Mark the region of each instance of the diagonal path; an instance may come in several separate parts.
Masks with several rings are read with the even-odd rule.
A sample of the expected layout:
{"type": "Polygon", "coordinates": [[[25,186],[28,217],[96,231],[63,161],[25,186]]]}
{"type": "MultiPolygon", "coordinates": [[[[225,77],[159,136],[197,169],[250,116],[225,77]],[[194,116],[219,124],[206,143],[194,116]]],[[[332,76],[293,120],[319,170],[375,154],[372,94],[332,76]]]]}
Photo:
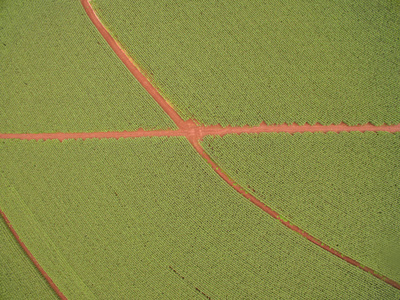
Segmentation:
{"type": "MultiPolygon", "coordinates": [[[[336,125],[306,124],[302,125],[293,124],[269,125],[262,123],[258,126],[252,127],[247,126],[239,127],[205,126],[201,125],[195,120],[184,121],[169,102],[163,98],[156,88],[146,78],[135,63],[112,37],[100,21],[88,0],[81,0],[83,7],[95,26],[113,50],[129,70],[178,127],[178,130],[165,130],[145,131],[141,129],[130,132],[125,131],[119,132],[89,132],[67,133],[0,133],[0,139],[17,139],[38,140],[57,139],[61,141],[66,139],[109,138],[130,138],[154,136],[185,136],[190,142],[194,148],[211,166],[215,172],[233,188],[247,199],[287,227],[303,236],[310,241],[334,255],[382,280],[400,290],[400,284],[382,275],[335,250],[279,216],[279,214],[247,192],[219,168],[201,146],[199,142],[205,135],[217,135],[222,136],[228,134],[275,132],[286,132],[290,133],[301,132],[326,132],[331,131],[335,132],[348,131],[387,131],[392,133],[400,131],[400,124],[375,126],[369,123],[364,125],[350,126],[343,123],[336,125]]],[[[17,241],[60,298],[66,298],[39,264],[18,236],[4,212],[0,210],[0,214],[6,222],[17,241]]]]}
{"type": "Polygon", "coordinates": [[[356,266],[382,280],[400,290],[400,284],[384,276],[377,273],[373,270],[348,257],[344,256],[336,250],[324,244],[320,241],[286,220],[280,218],[279,214],[267,206],[250,194],[246,193],[244,189],[233,181],[228,175],[223,172],[204,150],[199,143],[202,137],[209,134],[220,135],[231,133],[242,133],[279,132],[298,132],[335,131],[335,132],[356,130],[363,131],[378,131],[382,130],[392,132],[400,131],[400,124],[392,126],[375,126],[369,123],[362,126],[348,126],[343,123],[337,125],[323,126],[319,124],[314,126],[310,125],[286,125],[268,126],[264,123],[257,127],[231,127],[223,128],[220,126],[195,126],[198,122],[194,120],[183,121],[181,117],[174,110],[170,103],[164,99],[156,89],[143,75],[133,61],[118,44],[100,21],[88,0],[80,0],[89,17],[102,35],[131,72],[157,102],[171,118],[196,150],[211,166],[217,174],[221,177],[238,192],[260,208],[292,230],[300,234],[315,244],[355,266],[356,266]]]}
{"type": "Polygon", "coordinates": [[[10,230],[13,235],[23,250],[28,256],[35,266],[46,280],[49,284],[50,286],[60,298],[61,299],[67,299],[64,295],[59,289],[53,281],[41,266],[26,246],[20,238],[19,236],[13,227],[11,223],[4,212],[0,209],[0,215],[2,216],[10,230]]]}
{"type": "Polygon", "coordinates": [[[372,269],[366,266],[364,266],[357,261],[349,257],[344,255],[338,251],[325,244],[320,240],[314,237],[295,225],[290,223],[291,222],[282,217],[275,211],[268,206],[263,203],[251,194],[247,192],[244,188],[239,185],[222,170],[219,167],[204,150],[200,145],[198,139],[190,142],[198,153],[208,162],[215,172],[239,193],[261,209],[290,229],[298,233],[313,243],[334,255],[359,268],[367,272],[391,285],[396,288],[400,290],[400,284],[376,272],[372,269]]]}

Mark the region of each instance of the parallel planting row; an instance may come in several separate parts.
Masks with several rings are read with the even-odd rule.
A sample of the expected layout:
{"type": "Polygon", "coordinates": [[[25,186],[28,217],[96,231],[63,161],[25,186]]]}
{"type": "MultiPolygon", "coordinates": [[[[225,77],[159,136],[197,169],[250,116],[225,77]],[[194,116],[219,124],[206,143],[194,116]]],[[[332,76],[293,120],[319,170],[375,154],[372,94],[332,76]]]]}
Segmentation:
{"type": "MultiPolygon", "coordinates": [[[[27,247],[67,299],[111,299],[115,298],[164,299],[210,298],[215,299],[399,299],[400,291],[315,245],[284,226],[241,196],[212,170],[184,137],[154,137],[150,138],[27,141],[0,139],[0,206],[27,247]]],[[[269,3],[214,1],[195,3],[184,1],[127,1],[93,0],[98,13],[116,38],[140,66],[145,74],[185,120],[195,118],[205,124],[238,125],[268,123],[375,123],[400,123],[398,59],[400,54],[396,29],[400,24],[396,4],[378,0],[355,4],[350,1],[301,1],[287,5],[274,1],[269,3]]],[[[278,213],[325,243],[400,283],[398,218],[399,214],[399,134],[354,132],[337,134],[278,134],[206,136],[201,144],[224,172],[278,213]]],[[[0,100],[0,133],[132,131],[139,129],[176,129],[175,125],[117,58],[89,20],[78,1],[44,0],[40,5],[7,0],[0,3],[0,31],[8,33],[0,36],[0,100]]],[[[30,297],[53,299],[55,295],[2,222],[0,226],[0,298],[22,299],[30,297]]]]}
{"type": "Polygon", "coordinates": [[[393,299],[400,296],[399,291],[311,243],[299,235],[289,230],[238,194],[210,169],[185,138],[153,138],[136,139],[66,140],[61,143],[57,140],[37,141],[4,140],[0,142],[0,152],[8,160],[1,160],[0,207],[4,210],[29,249],[68,299],[97,299],[128,298],[133,295],[139,299],[183,299],[204,297],[238,299],[288,298],[293,299],[393,299]]]}
{"type": "Polygon", "coordinates": [[[259,125],[263,120],[268,124],[319,122],[325,125],[343,122],[353,125],[371,122],[376,125],[384,123],[400,124],[400,68],[400,44],[398,40],[398,29],[400,25],[399,2],[382,0],[370,1],[315,1],[303,0],[292,2],[276,1],[200,1],[92,0],[93,4],[102,21],[138,64],[146,75],[160,90],[163,96],[171,102],[184,119],[194,118],[205,124],[219,124],[227,126],[259,125]]]}
{"type": "MultiPolygon", "coordinates": [[[[0,222],[0,299],[57,299],[57,297],[44,278],[32,263],[14,237],[3,219],[1,217],[0,222]]],[[[1,190],[6,186],[0,185],[1,190]]]]}
{"type": "Polygon", "coordinates": [[[84,132],[136,130],[141,127],[148,130],[155,129],[175,129],[175,125],[140,84],[136,81],[118,58],[112,51],[88,18],[78,1],[44,0],[39,4],[29,1],[16,1],[7,0],[1,1],[0,16],[0,133],[74,132],[84,132]]]}
{"type": "Polygon", "coordinates": [[[240,185],[291,222],[335,249],[399,283],[400,281],[400,233],[398,229],[400,225],[400,173],[399,169],[400,155],[400,133],[392,134],[385,132],[343,132],[339,134],[330,132],[326,134],[322,133],[299,133],[292,135],[285,133],[227,135],[223,137],[206,136],[202,144],[215,162],[240,185]]]}

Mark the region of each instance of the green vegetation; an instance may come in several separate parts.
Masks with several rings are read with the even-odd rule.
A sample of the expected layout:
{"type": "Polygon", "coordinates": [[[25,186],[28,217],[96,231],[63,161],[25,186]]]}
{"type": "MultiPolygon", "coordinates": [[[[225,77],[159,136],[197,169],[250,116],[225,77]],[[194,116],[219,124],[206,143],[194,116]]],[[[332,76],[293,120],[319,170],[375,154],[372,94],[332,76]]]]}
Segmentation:
{"type": "Polygon", "coordinates": [[[400,291],[318,247],[287,228],[245,199],[222,180],[196,152],[185,138],[108,139],[27,141],[15,140],[0,140],[0,204],[31,251],[68,299],[128,299],[179,299],[204,298],[203,293],[214,299],[399,299],[400,291]]]}
{"type": "Polygon", "coordinates": [[[0,299],[6,300],[7,299],[44,299],[57,299],[56,295],[43,277],[22,249],[14,237],[3,219],[1,217],[0,224],[0,299]]]}
{"type": "Polygon", "coordinates": [[[86,14],[79,1],[44,0],[39,3],[31,1],[16,1],[7,0],[1,1],[0,18],[0,133],[81,132],[135,130],[141,127],[145,129],[176,128],[169,118],[130,73],[104,40],[86,14]]]}
{"type": "Polygon", "coordinates": [[[203,145],[214,161],[238,183],[267,205],[284,216],[292,223],[319,239],[324,243],[395,281],[400,282],[400,230],[400,187],[399,183],[400,141],[400,133],[392,134],[385,132],[354,132],[331,133],[318,133],[291,134],[283,133],[252,135],[227,135],[222,138],[209,136],[204,139],[203,145]]]}
{"type": "Polygon", "coordinates": [[[95,6],[102,20],[168,100],[174,104],[181,115],[186,119],[194,117],[204,124],[239,125],[258,125],[264,120],[267,124],[280,123],[319,123],[326,124],[345,122],[352,125],[366,122],[395,124],[400,123],[400,68],[400,43],[398,31],[400,27],[400,2],[392,0],[352,1],[348,0],[332,1],[235,1],[166,1],[93,0],[95,6]]]}

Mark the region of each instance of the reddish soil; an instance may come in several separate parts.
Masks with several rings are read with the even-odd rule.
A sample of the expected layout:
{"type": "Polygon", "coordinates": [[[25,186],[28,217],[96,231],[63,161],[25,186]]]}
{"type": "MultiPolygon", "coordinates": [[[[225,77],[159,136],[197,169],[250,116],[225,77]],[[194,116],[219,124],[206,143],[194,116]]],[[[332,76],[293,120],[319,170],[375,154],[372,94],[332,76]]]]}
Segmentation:
{"type": "Polygon", "coordinates": [[[294,225],[280,218],[278,213],[274,211],[252,195],[248,193],[221,170],[200,145],[199,140],[206,135],[210,134],[219,135],[223,135],[231,133],[242,133],[279,132],[316,132],[320,131],[324,132],[333,131],[335,132],[356,130],[361,131],[384,131],[395,132],[400,130],[400,124],[392,126],[375,126],[369,123],[365,125],[355,126],[349,126],[343,123],[337,125],[323,126],[319,124],[313,125],[283,125],[269,126],[263,123],[256,127],[230,127],[222,128],[222,126],[197,126],[198,122],[195,120],[183,121],[168,102],[162,97],[155,87],[150,87],[151,83],[141,74],[139,69],[135,65],[132,59],[120,48],[112,45],[118,45],[102,24],[96,15],[88,0],[80,0],[92,21],[113,49],[124,62],[132,73],[160,105],[176,124],[180,130],[187,133],[185,135],[199,154],[208,161],[216,173],[237,191],[253,203],[289,228],[300,234],[312,242],[333,254],[354,265],[399,289],[400,289],[400,284],[381,275],[377,274],[374,270],[363,266],[358,262],[346,256],[324,244],[320,241],[294,225]],[[129,66],[125,63],[129,61],[129,66]]]}
{"type": "Polygon", "coordinates": [[[320,247],[326,250],[334,255],[359,268],[386,282],[387,283],[400,290],[400,284],[384,276],[377,273],[373,270],[365,266],[363,266],[355,260],[349,257],[345,256],[338,251],[330,247],[301,229],[300,228],[281,218],[278,213],[267,206],[239,185],[231,178],[221,170],[218,166],[204,150],[200,145],[197,140],[191,140],[190,142],[196,150],[202,157],[206,159],[216,173],[231,186],[238,192],[257,206],[274,218],[280,221],[284,225],[294,231],[298,233],[320,247]]]}
{"type": "Polygon", "coordinates": [[[36,140],[40,140],[57,139],[61,141],[68,139],[77,139],[100,138],[129,138],[140,137],[163,136],[184,136],[187,134],[187,130],[165,130],[145,131],[142,129],[138,129],[140,130],[129,132],[125,131],[119,132],[91,132],[69,133],[31,133],[19,134],[21,133],[13,134],[0,134],[0,139],[17,139],[36,140]]]}
{"type": "Polygon", "coordinates": [[[164,136],[168,137],[177,136],[184,136],[191,138],[201,139],[207,135],[216,135],[223,136],[227,134],[283,132],[291,133],[316,132],[335,132],[337,133],[345,131],[358,131],[362,132],[369,131],[384,131],[393,133],[400,131],[400,125],[389,125],[375,126],[369,123],[364,125],[349,126],[343,123],[336,125],[323,125],[319,124],[311,125],[306,124],[302,125],[293,124],[289,125],[285,124],[279,125],[267,125],[263,123],[258,126],[251,127],[246,125],[242,127],[233,127],[229,126],[224,128],[220,125],[202,126],[191,125],[197,122],[183,122],[181,128],[177,130],[154,130],[146,131],[142,129],[134,131],[106,132],[87,132],[65,133],[0,133],[0,139],[15,139],[38,140],[57,139],[61,141],[67,139],[107,138],[132,138],[139,137],[164,136]]]}
{"type": "Polygon", "coordinates": [[[36,267],[44,277],[55,292],[61,299],[67,299],[58,288],[54,283],[52,280],[40,265],[26,246],[19,237],[19,236],[14,229],[9,220],[3,211],[0,208],[0,213],[3,218],[17,241],[24,251],[29,257],[30,259],[36,267]]]}
{"type": "MultiPolygon", "coordinates": [[[[88,16],[101,34],[128,69],[174,122],[178,126],[178,130],[167,130],[145,131],[141,129],[131,132],[93,132],[71,133],[48,133],[0,134],[0,139],[31,139],[36,140],[57,139],[61,141],[65,139],[108,138],[127,138],[151,136],[185,136],[200,155],[207,160],[215,172],[233,188],[254,204],[292,230],[300,234],[315,244],[351,264],[358,267],[398,289],[400,289],[400,284],[388,278],[377,273],[373,270],[331,248],[291,223],[282,219],[279,214],[263,203],[252,195],[246,192],[244,188],[235,183],[228,175],[223,172],[204,150],[201,146],[199,142],[205,135],[217,135],[222,136],[227,134],[236,133],[289,132],[287,133],[304,132],[326,132],[330,131],[334,132],[349,131],[379,131],[396,132],[400,131],[400,124],[396,125],[389,125],[375,126],[369,123],[364,125],[353,126],[349,126],[343,123],[336,125],[331,125],[325,126],[320,124],[310,125],[285,124],[281,125],[267,125],[262,122],[259,126],[251,127],[247,126],[239,127],[233,127],[229,126],[225,128],[219,125],[213,126],[205,126],[201,125],[195,120],[184,121],[167,100],[163,98],[159,92],[142,73],[139,68],[107,30],[100,21],[88,0],[80,0],[88,16]]],[[[21,240],[11,225],[5,214],[0,209],[0,212],[18,242],[47,281],[61,299],[66,299],[51,279],[39,264],[21,240]]]]}
{"type": "Polygon", "coordinates": [[[375,126],[370,123],[362,125],[349,126],[344,123],[343,122],[337,125],[322,125],[319,123],[312,125],[307,124],[303,125],[294,124],[288,125],[289,124],[275,125],[268,125],[263,122],[259,126],[251,127],[247,126],[239,127],[231,127],[229,126],[225,128],[221,126],[212,126],[200,127],[200,136],[201,138],[207,135],[218,135],[222,136],[226,134],[230,134],[235,133],[239,134],[242,133],[252,133],[275,132],[299,133],[308,132],[323,132],[325,133],[330,131],[338,133],[344,131],[358,131],[362,132],[369,131],[385,131],[393,133],[400,131],[400,124],[396,125],[389,125],[375,126]]]}
{"type": "Polygon", "coordinates": [[[185,123],[183,120],[172,107],[160,94],[157,90],[147,79],[141,72],[139,68],[130,57],[122,48],[117,41],[113,39],[111,35],[104,26],[99,19],[95,13],[88,0],[80,0],[87,14],[100,33],[121,60],[133,75],[141,84],[170,117],[178,126],[180,128],[184,127],[185,123]]]}

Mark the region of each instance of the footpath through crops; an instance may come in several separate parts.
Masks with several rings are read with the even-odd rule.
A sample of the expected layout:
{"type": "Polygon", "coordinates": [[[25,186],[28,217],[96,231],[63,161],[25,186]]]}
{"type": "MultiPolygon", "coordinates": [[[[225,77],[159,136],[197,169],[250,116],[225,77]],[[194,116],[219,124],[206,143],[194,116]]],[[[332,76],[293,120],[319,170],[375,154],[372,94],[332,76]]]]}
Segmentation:
{"type": "MultiPolygon", "coordinates": [[[[391,133],[400,132],[400,125],[386,125],[376,126],[369,123],[362,125],[347,125],[343,123],[335,125],[307,125],[288,124],[278,125],[269,125],[262,123],[258,126],[238,126],[202,125],[198,120],[191,118],[185,120],[177,113],[177,109],[162,96],[155,86],[153,86],[140,69],[108,31],[99,19],[89,1],[90,0],[80,0],[88,16],[112,49],[132,74],[176,125],[177,129],[138,130],[128,131],[88,132],[64,133],[60,132],[52,133],[0,133],[0,139],[43,140],[57,140],[61,141],[73,139],[96,139],[152,137],[179,137],[179,143],[169,142],[177,147],[184,142],[185,137],[194,149],[229,186],[245,198],[288,228],[298,233],[309,241],[346,262],[363,270],[382,280],[395,288],[400,290],[400,284],[393,280],[354,259],[343,254],[330,245],[308,233],[295,224],[289,219],[263,203],[254,191],[249,190],[249,185],[254,184],[247,179],[240,178],[242,187],[225,168],[225,165],[231,168],[229,159],[221,170],[218,156],[212,147],[216,143],[211,141],[211,136],[224,136],[230,134],[256,134],[278,132],[294,133],[315,132],[366,132],[372,131],[376,132],[383,131],[391,133]]],[[[23,249],[28,255],[38,269],[46,279],[59,297],[66,298],[39,264],[21,240],[8,219],[4,211],[0,211],[2,216],[23,249]]],[[[174,265],[169,268],[180,277],[184,278],[174,265]]],[[[28,144],[21,146],[21,153],[29,154],[25,148],[28,144]]],[[[57,145],[47,144],[48,148],[57,148],[57,145]]],[[[142,148],[145,149],[148,142],[143,142],[142,148]]],[[[42,153],[39,146],[35,151],[42,153]]],[[[206,292],[201,292],[203,296],[208,297],[206,292]]],[[[88,143],[85,147],[93,147],[88,143]]],[[[161,227],[168,223],[160,223],[161,227]]],[[[186,161],[179,159],[182,164],[186,161]]],[[[197,292],[201,290],[196,287],[197,292]]],[[[69,155],[65,155],[66,160],[69,155]]]]}

